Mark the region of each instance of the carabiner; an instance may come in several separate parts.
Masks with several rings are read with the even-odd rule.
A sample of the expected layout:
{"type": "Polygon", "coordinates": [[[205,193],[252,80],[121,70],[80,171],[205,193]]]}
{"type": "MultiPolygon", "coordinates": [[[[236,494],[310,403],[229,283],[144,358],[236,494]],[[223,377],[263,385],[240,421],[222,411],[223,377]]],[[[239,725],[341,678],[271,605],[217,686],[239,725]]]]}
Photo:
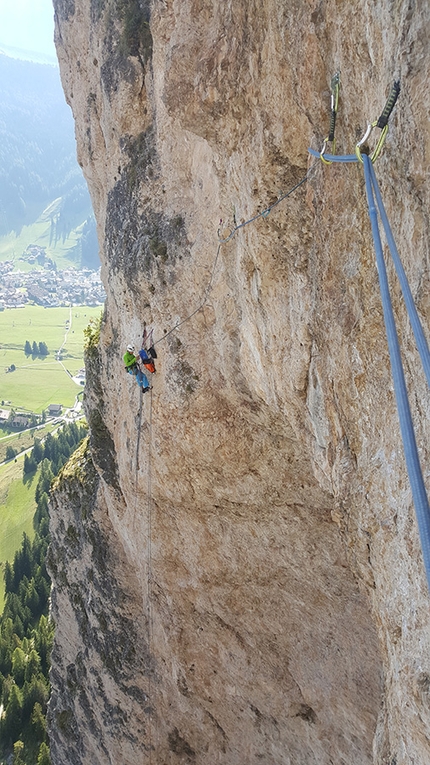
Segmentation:
{"type": "MultiPolygon", "coordinates": [[[[360,147],[364,145],[372,132],[374,128],[378,127],[378,119],[374,123],[369,123],[365,132],[365,133],[361,139],[356,145],[355,150],[356,155],[358,159],[362,164],[363,161],[361,155],[360,147]]],[[[371,155],[369,153],[370,160],[374,163],[378,157],[382,149],[388,130],[388,123],[382,129],[378,140],[375,148],[371,155]]]]}
{"type": "Polygon", "coordinates": [[[368,124],[365,134],[356,145],[355,150],[356,155],[360,162],[363,162],[360,148],[367,140],[375,127],[379,128],[381,131],[378,141],[374,150],[370,157],[373,164],[378,157],[384,144],[388,129],[388,119],[394,107],[400,92],[400,81],[394,82],[384,108],[378,120],[368,124]]]}
{"type": "MultiPolygon", "coordinates": [[[[324,139],[323,146],[320,152],[320,158],[323,163],[328,164],[332,164],[332,161],[330,160],[325,159],[324,155],[326,151],[327,147],[327,145],[329,142],[329,137],[328,137],[324,139]]],[[[332,141],[332,149],[331,154],[334,155],[336,154],[336,143],[334,138],[332,141]]]]}

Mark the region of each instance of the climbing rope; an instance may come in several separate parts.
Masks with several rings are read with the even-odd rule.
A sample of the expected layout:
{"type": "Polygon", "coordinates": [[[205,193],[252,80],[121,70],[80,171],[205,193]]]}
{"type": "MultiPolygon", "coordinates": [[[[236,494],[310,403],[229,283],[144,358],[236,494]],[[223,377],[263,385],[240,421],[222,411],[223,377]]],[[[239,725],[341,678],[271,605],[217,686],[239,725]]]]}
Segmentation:
{"type": "Polygon", "coordinates": [[[147,478],[147,497],[148,501],[147,510],[147,609],[148,631],[148,645],[149,667],[148,684],[149,706],[148,718],[149,734],[149,765],[151,765],[152,761],[153,737],[153,685],[152,681],[153,669],[153,662],[152,658],[153,646],[153,617],[152,600],[153,594],[152,581],[152,496],[151,473],[152,447],[152,409],[153,401],[151,388],[149,392],[150,396],[149,404],[148,427],[148,455],[147,478]]]}
{"type": "Polygon", "coordinates": [[[370,220],[374,242],[381,295],[395,393],[405,456],[420,535],[423,557],[429,589],[430,589],[430,508],[420,464],[413,423],[408,398],[397,333],[396,329],[379,229],[377,213],[373,193],[374,189],[371,160],[365,153],[362,158],[363,163],[370,220]]]}
{"type": "Polygon", "coordinates": [[[413,425],[391,299],[378,222],[378,213],[375,203],[375,198],[385,233],[388,246],[401,287],[402,292],[427,381],[430,388],[430,355],[427,343],[409,285],[394,239],[385,209],[373,165],[380,153],[388,131],[388,120],[396,102],[400,91],[400,82],[395,82],[379,119],[369,125],[362,139],[357,143],[355,155],[325,155],[324,159],[319,152],[309,148],[310,154],[330,162],[363,164],[369,215],[374,243],[382,304],[398,413],[407,469],[416,513],[428,586],[430,590],[430,508],[421,468],[413,425]],[[375,148],[371,155],[365,144],[375,126],[382,130],[375,148]]]}
{"type": "MultiPolygon", "coordinates": [[[[219,240],[220,244],[228,243],[238,231],[261,217],[267,217],[274,208],[284,200],[287,198],[303,184],[307,181],[313,168],[311,167],[303,178],[295,184],[290,190],[278,198],[274,203],[255,215],[249,219],[234,227],[228,237],[219,240]]],[[[219,229],[218,234],[219,236],[219,229]]]]}
{"type": "MultiPolygon", "coordinates": [[[[345,155],[339,155],[325,154],[324,159],[326,160],[326,164],[336,163],[354,163],[358,162],[358,158],[355,154],[345,155]]],[[[312,155],[318,158],[321,158],[321,152],[315,150],[311,148],[308,148],[308,152],[312,155]]]]}
{"type": "Polygon", "coordinates": [[[200,311],[202,310],[206,303],[210,292],[212,288],[212,284],[215,271],[221,246],[221,242],[218,246],[215,257],[209,281],[204,292],[203,298],[201,302],[196,309],[182,320],[176,323],[172,329],[167,332],[160,338],[153,343],[154,346],[163,341],[171,334],[175,331],[182,325],[187,322],[193,317],[200,311]]]}
{"type": "Polygon", "coordinates": [[[387,242],[396,271],[400,284],[405,303],[422,363],[429,387],[430,387],[430,354],[426,338],[417,311],[410,287],[397,249],[382,199],[381,193],[377,181],[373,165],[371,163],[370,168],[370,174],[379,212],[383,225],[387,242]]]}
{"type": "MultiPolygon", "coordinates": [[[[148,718],[148,728],[147,743],[149,765],[152,765],[152,753],[155,748],[153,740],[154,736],[153,705],[153,663],[152,659],[153,649],[153,634],[154,636],[152,602],[153,598],[152,553],[152,496],[151,473],[152,449],[152,413],[153,403],[151,386],[149,393],[148,436],[147,492],[147,545],[146,560],[147,564],[146,581],[146,615],[148,627],[148,718]]],[[[140,387],[140,399],[137,429],[138,433],[136,447],[135,476],[135,517],[137,514],[138,490],[139,457],[141,434],[143,391],[140,387]]]]}
{"type": "Polygon", "coordinates": [[[261,217],[267,217],[274,208],[287,198],[308,180],[310,174],[314,167],[311,167],[304,177],[287,192],[278,198],[274,203],[255,215],[249,219],[234,227],[227,238],[218,238],[218,245],[213,264],[209,281],[205,289],[202,300],[198,306],[188,315],[176,324],[160,338],[153,343],[154,346],[165,340],[171,334],[201,311],[207,302],[212,287],[215,271],[219,256],[221,245],[229,242],[238,231],[261,217]]]}

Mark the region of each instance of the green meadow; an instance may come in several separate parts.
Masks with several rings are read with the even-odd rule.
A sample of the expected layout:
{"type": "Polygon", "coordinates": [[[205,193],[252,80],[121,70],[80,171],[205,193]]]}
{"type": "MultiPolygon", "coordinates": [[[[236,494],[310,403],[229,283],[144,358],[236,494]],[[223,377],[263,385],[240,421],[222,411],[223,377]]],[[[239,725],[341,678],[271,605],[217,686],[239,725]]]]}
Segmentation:
{"type": "MultiPolygon", "coordinates": [[[[6,451],[8,446],[10,446],[18,453],[34,446],[34,439],[41,440],[50,432],[58,427],[58,424],[54,424],[52,421],[47,423],[42,427],[33,428],[18,432],[14,432],[4,436],[0,436],[0,463],[4,462],[6,458],[6,451]]],[[[2,432],[0,429],[0,435],[2,432]]]]}
{"type": "Polygon", "coordinates": [[[73,381],[68,373],[74,375],[83,365],[83,331],[91,319],[100,316],[100,308],[87,306],[46,308],[38,306],[25,306],[24,308],[8,309],[0,312],[0,401],[5,401],[5,406],[40,413],[51,403],[59,403],[66,407],[72,406],[78,393],[83,389],[73,381]],[[33,341],[47,343],[49,354],[45,357],[24,354],[24,346],[27,339],[32,346],[33,341]],[[61,361],[57,361],[56,354],[62,346],[61,361]],[[12,364],[17,368],[12,372],[7,371],[12,364]]]}
{"type": "Polygon", "coordinates": [[[12,461],[0,467],[0,520],[1,524],[0,545],[0,614],[4,606],[4,565],[6,561],[12,562],[16,550],[20,547],[24,531],[32,539],[34,535],[33,518],[36,507],[34,496],[37,483],[38,470],[23,480],[23,459],[18,457],[17,462],[12,461]]]}
{"type": "MultiPolygon", "coordinates": [[[[6,309],[0,313],[0,404],[3,408],[40,413],[52,403],[59,403],[66,407],[71,407],[83,389],[70,378],[83,366],[84,329],[92,319],[100,316],[100,308],[82,306],[47,308],[36,306],[26,306],[19,309],[6,309]],[[50,353],[45,357],[26,355],[23,348],[27,339],[30,344],[45,342],[50,353]],[[61,347],[61,360],[57,361],[57,353],[61,347]],[[6,371],[15,364],[15,371],[6,371]]],[[[4,604],[4,587],[3,574],[5,560],[12,562],[15,552],[20,546],[23,532],[33,538],[33,518],[36,505],[34,497],[38,473],[23,478],[23,456],[0,466],[0,613],[4,604]]],[[[34,437],[41,438],[55,426],[48,422],[43,430],[32,429],[0,438],[0,462],[4,460],[7,444],[20,451],[33,446],[34,437]]]]}
{"type": "Polygon", "coordinates": [[[56,241],[51,238],[52,228],[51,219],[58,214],[61,197],[49,205],[43,212],[36,222],[28,226],[24,226],[18,236],[13,232],[0,238],[0,261],[11,260],[15,261],[15,267],[23,271],[35,270],[35,266],[19,259],[23,253],[30,244],[46,247],[46,255],[56,262],[58,269],[68,269],[72,264],[76,266],[79,261],[80,255],[74,248],[78,245],[82,232],[83,224],[72,230],[65,239],[61,238],[56,241]]]}

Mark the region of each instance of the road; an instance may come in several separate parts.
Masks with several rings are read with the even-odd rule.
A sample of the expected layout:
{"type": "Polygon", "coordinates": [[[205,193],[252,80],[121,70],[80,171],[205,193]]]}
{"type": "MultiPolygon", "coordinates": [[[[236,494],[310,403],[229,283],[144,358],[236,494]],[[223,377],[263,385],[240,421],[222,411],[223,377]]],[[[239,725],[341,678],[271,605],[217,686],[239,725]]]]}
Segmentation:
{"type": "MultiPolygon", "coordinates": [[[[79,414],[77,407],[79,403],[77,399],[73,408],[69,409],[60,417],[55,418],[55,420],[59,425],[49,433],[54,436],[63,425],[68,422],[77,422],[86,416],[83,414],[79,414]],[[74,416],[70,414],[73,412],[74,416]]],[[[17,459],[32,451],[33,445],[17,453],[13,459],[17,459]]],[[[33,430],[45,427],[46,423],[45,424],[31,428],[25,430],[33,430]]],[[[0,463],[0,467],[12,461],[13,460],[6,460],[0,463]]],[[[0,441],[5,439],[11,436],[1,437],[0,441]]],[[[41,439],[42,444],[46,437],[46,436],[41,439]]],[[[26,432],[24,429],[21,433],[26,432]]]]}
{"type": "MultiPolygon", "coordinates": [[[[72,305],[70,305],[69,310],[69,322],[65,332],[64,339],[61,346],[58,350],[55,355],[55,362],[43,362],[43,367],[45,370],[50,363],[58,363],[63,369],[70,378],[73,379],[73,376],[70,371],[66,368],[61,359],[61,354],[62,350],[66,344],[69,333],[72,327],[72,305]]],[[[35,367],[34,363],[30,365],[29,364],[23,365],[19,368],[24,368],[31,367],[33,370],[35,367]]],[[[81,384],[75,380],[74,381],[77,385],[81,384]]]]}
{"type": "Polygon", "coordinates": [[[72,377],[71,373],[66,368],[61,360],[61,352],[67,341],[67,338],[72,326],[72,307],[70,304],[69,311],[69,321],[68,326],[66,329],[63,342],[56,355],[56,360],[62,367],[67,374],[72,377]]]}

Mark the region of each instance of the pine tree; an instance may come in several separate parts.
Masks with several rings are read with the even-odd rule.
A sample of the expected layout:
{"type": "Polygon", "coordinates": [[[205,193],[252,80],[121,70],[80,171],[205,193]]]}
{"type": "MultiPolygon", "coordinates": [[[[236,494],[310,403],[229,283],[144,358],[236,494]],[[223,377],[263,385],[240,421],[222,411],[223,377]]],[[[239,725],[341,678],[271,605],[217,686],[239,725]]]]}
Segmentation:
{"type": "Polygon", "coordinates": [[[6,593],[13,591],[14,578],[13,571],[11,564],[7,560],[5,563],[4,577],[6,593]]]}
{"type": "Polygon", "coordinates": [[[29,356],[32,352],[32,348],[30,343],[27,339],[25,343],[24,350],[25,354],[29,356]]]}
{"type": "Polygon", "coordinates": [[[14,682],[11,687],[9,696],[2,722],[2,732],[4,735],[4,739],[11,742],[16,741],[21,732],[22,718],[22,695],[20,690],[14,682]]]}
{"type": "Polygon", "coordinates": [[[19,740],[14,743],[13,751],[14,750],[13,762],[12,765],[26,765],[26,764],[22,756],[24,745],[23,741],[19,740]]]}
{"type": "Polygon", "coordinates": [[[37,486],[36,485],[35,497],[36,503],[38,503],[43,493],[49,494],[51,483],[54,477],[53,469],[51,469],[51,464],[50,460],[45,457],[41,464],[41,471],[37,486]]]}
{"type": "Polygon", "coordinates": [[[24,682],[25,671],[26,667],[26,656],[23,650],[18,645],[15,649],[12,655],[12,672],[14,680],[17,686],[21,688],[24,682]]]}
{"type": "Polygon", "coordinates": [[[46,737],[46,722],[41,705],[37,701],[34,705],[33,710],[31,714],[31,723],[34,734],[36,739],[40,741],[41,740],[43,741],[46,737]]]}
{"type": "Polygon", "coordinates": [[[29,683],[32,679],[32,678],[40,673],[41,663],[40,658],[36,650],[32,649],[26,658],[25,673],[25,681],[29,683]]]}
{"type": "Polygon", "coordinates": [[[37,765],[51,765],[51,760],[48,746],[44,743],[42,743],[39,750],[38,760],[37,761],[37,765]]]}
{"type": "Polygon", "coordinates": [[[25,475],[29,474],[33,472],[37,469],[37,464],[36,462],[31,455],[25,454],[24,457],[23,474],[25,475]]]}
{"type": "Polygon", "coordinates": [[[33,448],[31,454],[31,456],[35,461],[38,465],[40,463],[44,456],[44,450],[43,446],[40,441],[41,440],[35,439],[33,448]]]}

